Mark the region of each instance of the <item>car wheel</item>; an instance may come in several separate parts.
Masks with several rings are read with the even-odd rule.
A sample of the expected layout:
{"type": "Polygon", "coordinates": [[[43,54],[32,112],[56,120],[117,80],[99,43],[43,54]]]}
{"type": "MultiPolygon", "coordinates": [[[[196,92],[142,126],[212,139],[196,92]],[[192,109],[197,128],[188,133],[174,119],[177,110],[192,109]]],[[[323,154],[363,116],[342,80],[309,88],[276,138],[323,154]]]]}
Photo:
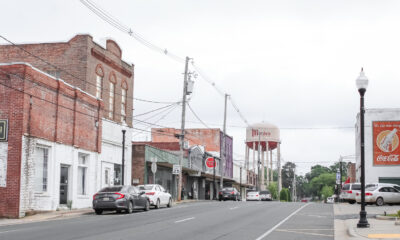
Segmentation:
{"type": "Polygon", "coordinates": [[[354,200],[349,200],[349,204],[353,204],[357,202],[354,200]]]}
{"type": "Polygon", "coordinates": [[[131,201],[128,202],[128,207],[126,211],[127,214],[131,214],[133,211],[133,205],[131,201]]]}
{"type": "Polygon", "coordinates": [[[219,198],[219,201],[222,201],[222,198],[219,198]]]}
{"type": "Polygon", "coordinates": [[[376,199],[376,205],[379,206],[380,206],[384,205],[384,201],[382,197],[380,197],[376,199]]]}
{"type": "Polygon", "coordinates": [[[103,211],[104,210],[99,209],[95,209],[95,213],[98,215],[101,215],[103,211]]]}
{"type": "Polygon", "coordinates": [[[121,213],[123,211],[119,210],[116,210],[116,213],[121,213]]]}
{"type": "Polygon", "coordinates": [[[146,201],[146,202],[145,206],[144,211],[149,211],[150,207],[150,205],[149,201],[146,201]]]}
{"type": "Polygon", "coordinates": [[[169,203],[168,201],[167,207],[170,208],[172,207],[172,200],[173,199],[169,198],[169,203]]]}
{"type": "Polygon", "coordinates": [[[160,207],[160,201],[158,198],[155,206],[156,209],[159,209],[160,207]]]}

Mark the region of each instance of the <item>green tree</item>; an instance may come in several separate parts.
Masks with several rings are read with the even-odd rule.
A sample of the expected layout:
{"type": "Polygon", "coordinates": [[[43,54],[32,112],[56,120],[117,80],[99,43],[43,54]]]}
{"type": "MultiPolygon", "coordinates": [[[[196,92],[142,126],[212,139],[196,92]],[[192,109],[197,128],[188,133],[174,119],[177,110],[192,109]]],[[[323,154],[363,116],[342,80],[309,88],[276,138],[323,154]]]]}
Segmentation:
{"type": "Polygon", "coordinates": [[[278,194],[277,183],[275,182],[271,182],[271,183],[268,187],[269,192],[271,193],[271,197],[274,199],[278,199],[278,194]]]}
{"type": "Polygon", "coordinates": [[[317,177],[313,178],[310,183],[310,189],[309,189],[312,196],[316,196],[321,197],[321,192],[323,187],[325,186],[329,186],[333,188],[335,184],[336,178],[336,174],[334,173],[323,173],[317,177]]]}
{"type": "Polygon", "coordinates": [[[296,166],[294,163],[290,162],[286,162],[283,166],[281,171],[282,179],[282,187],[287,188],[292,185],[295,173],[295,171],[294,171],[296,166]]]}
{"type": "Polygon", "coordinates": [[[333,195],[334,191],[333,187],[325,185],[325,187],[324,185],[321,191],[321,197],[322,197],[325,202],[328,196],[329,197],[333,195]]]}
{"type": "Polygon", "coordinates": [[[285,201],[288,202],[289,200],[289,194],[288,194],[289,192],[287,188],[282,188],[281,192],[280,193],[280,199],[281,201],[285,201]]]}

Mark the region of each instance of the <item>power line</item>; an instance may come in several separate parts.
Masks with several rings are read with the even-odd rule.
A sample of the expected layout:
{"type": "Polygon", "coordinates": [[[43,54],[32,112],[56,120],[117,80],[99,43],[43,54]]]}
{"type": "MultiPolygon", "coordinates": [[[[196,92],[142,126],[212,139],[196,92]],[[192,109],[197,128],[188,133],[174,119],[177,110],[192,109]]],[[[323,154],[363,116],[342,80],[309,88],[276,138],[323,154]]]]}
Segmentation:
{"type": "Polygon", "coordinates": [[[181,102],[178,102],[165,106],[151,110],[150,111],[135,115],[133,116],[136,117],[146,115],[153,112],[163,109],[173,106],[180,103],[181,102]]]}
{"type": "Polygon", "coordinates": [[[206,128],[210,129],[210,128],[207,124],[202,121],[194,111],[190,105],[188,101],[187,104],[190,110],[193,114],[206,128]]]}
{"type": "MultiPolygon", "coordinates": [[[[159,47],[144,38],[130,28],[126,26],[110,14],[96,4],[89,0],[80,0],[82,4],[83,4],[90,10],[94,13],[112,26],[123,32],[128,34],[141,43],[152,50],[153,50],[169,57],[181,63],[185,62],[185,59],[176,55],[164,48],[159,47]]],[[[208,76],[203,72],[201,68],[200,68],[191,61],[191,64],[198,73],[202,78],[204,80],[210,84],[222,97],[226,94],[219,88],[214,81],[210,80],[208,76]]],[[[249,123],[248,122],[239,109],[237,105],[234,101],[230,98],[232,104],[236,111],[240,117],[245,123],[248,127],[249,123]]]]}

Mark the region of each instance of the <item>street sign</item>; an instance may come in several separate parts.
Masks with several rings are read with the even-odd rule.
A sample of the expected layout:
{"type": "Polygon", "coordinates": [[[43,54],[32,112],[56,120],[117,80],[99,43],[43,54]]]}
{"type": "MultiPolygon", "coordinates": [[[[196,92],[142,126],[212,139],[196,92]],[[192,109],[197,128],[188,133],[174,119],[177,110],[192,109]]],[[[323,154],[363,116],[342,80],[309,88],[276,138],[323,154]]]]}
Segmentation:
{"type": "Polygon", "coordinates": [[[209,168],[214,168],[216,164],[215,159],[214,157],[208,157],[206,160],[206,166],[209,168]]]}
{"type": "Polygon", "coordinates": [[[336,184],[340,184],[340,174],[339,169],[336,174],[336,184]]]}
{"type": "Polygon", "coordinates": [[[152,162],[151,169],[152,173],[156,173],[157,169],[157,163],[156,162],[152,162]]]}
{"type": "Polygon", "coordinates": [[[173,167],[172,174],[177,175],[179,175],[180,171],[181,173],[181,169],[180,165],[173,165],[173,167]]]}
{"type": "Polygon", "coordinates": [[[139,179],[134,179],[136,178],[132,179],[132,184],[139,184],[139,179]]]}

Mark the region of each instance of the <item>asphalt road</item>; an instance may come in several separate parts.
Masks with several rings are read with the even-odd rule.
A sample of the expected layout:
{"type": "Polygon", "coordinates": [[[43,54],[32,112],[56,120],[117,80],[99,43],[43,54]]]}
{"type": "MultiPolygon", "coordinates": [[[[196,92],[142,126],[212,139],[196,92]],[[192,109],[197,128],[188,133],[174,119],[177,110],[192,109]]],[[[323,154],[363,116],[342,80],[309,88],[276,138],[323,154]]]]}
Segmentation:
{"type": "Polygon", "coordinates": [[[271,239],[305,239],[309,240],[316,239],[334,239],[333,232],[333,210],[332,205],[318,204],[267,202],[219,202],[210,201],[204,202],[181,204],[172,208],[152,209],[148,212],[137,211],[131,214],[125,214],[107,213],[100,216],[92,214],[84,215],[76,218],[7,226],[0,227],[0,240],[21,240],[26,239],[57,240],[78,239],[82,240],[147,239],[160,239],[165,240],[174,239],[236,239],[241,240],[248,239],[252,240],[271,239]]]}

